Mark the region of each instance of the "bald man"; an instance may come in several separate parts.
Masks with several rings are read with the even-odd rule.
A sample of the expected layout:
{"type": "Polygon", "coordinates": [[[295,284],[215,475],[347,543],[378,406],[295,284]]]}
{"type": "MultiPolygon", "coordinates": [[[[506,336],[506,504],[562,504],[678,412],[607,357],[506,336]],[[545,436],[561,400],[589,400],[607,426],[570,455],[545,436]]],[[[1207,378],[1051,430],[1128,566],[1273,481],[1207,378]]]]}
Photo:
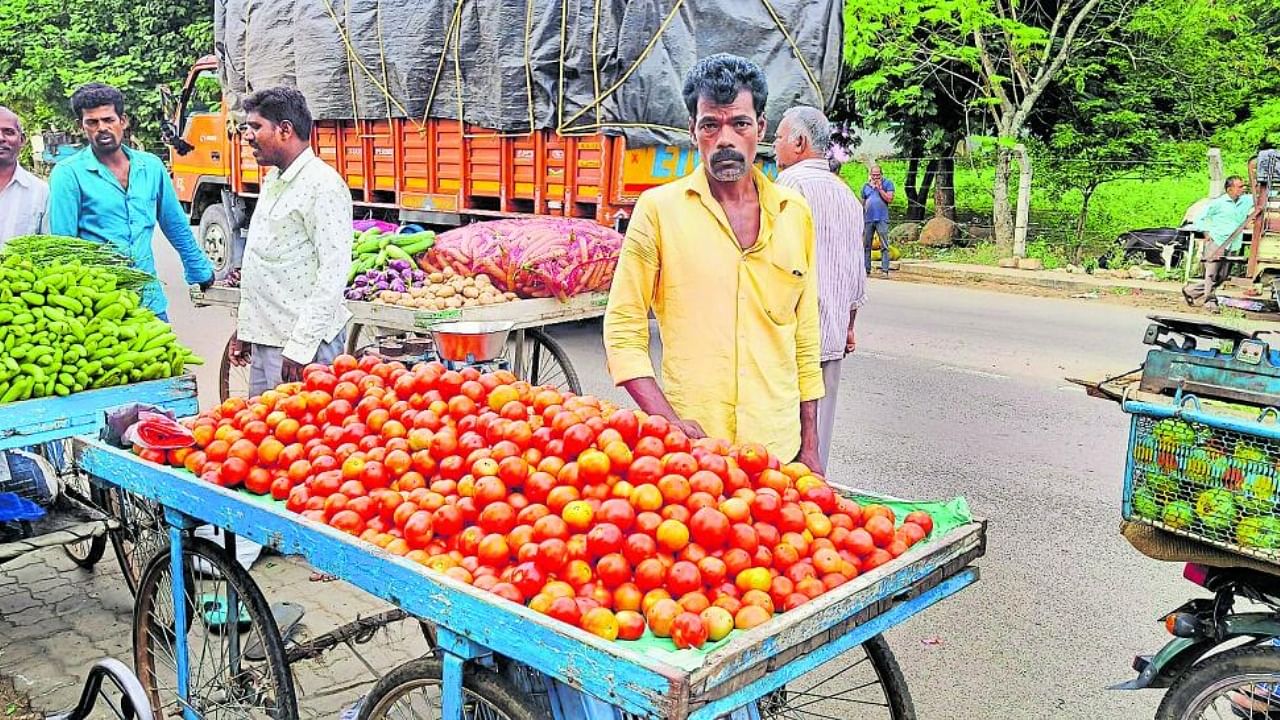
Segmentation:
{"type": "Polygon", "coordinates": [[[47,209],[49,193],[47,184],[20,166],[18,162],[19,153],[26,140],[19,117],[6,107],[0,106],[0,249],[10,237],[47,232],[48,228],[47,209]]]}

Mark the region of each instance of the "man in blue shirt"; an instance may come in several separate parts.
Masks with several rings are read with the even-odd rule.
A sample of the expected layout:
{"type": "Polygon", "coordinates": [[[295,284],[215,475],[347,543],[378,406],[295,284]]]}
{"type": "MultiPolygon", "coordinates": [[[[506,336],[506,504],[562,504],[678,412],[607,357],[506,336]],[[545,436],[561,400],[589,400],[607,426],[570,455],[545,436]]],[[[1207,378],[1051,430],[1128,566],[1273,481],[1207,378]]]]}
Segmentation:
{"type": "Polygon", "coordinates": [[[878,165],[872,165],[870,172],[870,177],[861,190],[864,206],[864,242],[866,271],[870,275],[873,239],[878,232],[881,242],[881,273],[883,277],[888,277],[890,269],[890,246],[888,225],[889,217],[888,207],[894,197],[895,186],[891,180],[883,177],[881,169],[878,165]]]}
{"type": "MultiPolygon", "coordinates": [[[[197,244],[162,161],[154,155],[126,147],[123,140],[128,125],[123,96],[116,88],[94,82],[78,89],[72,96],[72,105],[90,146],[56,165],[50,179],[49,232],[107,243],[132,260],[136,268],[154,276],[156,272],[151,242],[157,223],[182,260],[186,283],[206,287],[213,282],[214,267],[197,244]]],[[[167,301],[158,280],[147,285],[142,292],[143,304],[167,321],[167,301]]]]}
{"type": "Polygon", "coordinates": [[[1243,248],[1243,231],[1254,216],[1254,205],[1253,196],[1247,192],[1243,179],[1237,175],[1226,178],[1224,186],[1225,192],[1208,205],[1192,227],[1206,236],[1202,254],[1205,270],[1204,279],[1183,287],[1184,298],[1189,305],[1202,305],[1211,310],[1217,310],[1215,289],[1229,279],[1231,264],[1225,257],[1239,255],[1243,248]]]}

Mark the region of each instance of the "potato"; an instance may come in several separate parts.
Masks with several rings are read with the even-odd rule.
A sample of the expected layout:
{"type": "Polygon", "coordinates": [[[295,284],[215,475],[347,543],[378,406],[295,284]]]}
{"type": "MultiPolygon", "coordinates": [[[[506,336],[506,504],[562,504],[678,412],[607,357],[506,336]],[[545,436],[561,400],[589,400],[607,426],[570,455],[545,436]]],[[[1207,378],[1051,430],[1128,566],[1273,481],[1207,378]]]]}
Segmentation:
{"type": "Polygon", "coordinates": [[[480,293],[479,289],[473,286],[463,287],[462,293],[464,297],[470,299],[474,299],[480,297],[480,293]]]}
{"type": "Polygon", "coordinates": [[[437,297],[444,298],[449,298],[454,296],[458,293],[451,285],[445,284],[441,285],[435,286],[434,293],[437,297]]]}
{"type": "Polygon", "coordinates": [[[444,282],[445,278],[444,274],[441,272],[433,272],[428,275],[428,281],[432,284],[438,284],[444,282]]]}
{"type": "Polygon", "coordinates": [[[486,274],[478,274],[474,279],[477,285],[486,286],[492,285],[492,281],[490,277],[486,274]]]}
{"type": "Polygon", "coordinates": [[[474,298],[466,298],[463,302],[463,307],[474,307],[479,305],[478,300],[474,298]]]}
{"type": "Polygon", "coordinates": [[[459,296],[455,295],[445,299],[445,308],[454,309],[462,307],[463,303],[463,299],[459,296]]]}

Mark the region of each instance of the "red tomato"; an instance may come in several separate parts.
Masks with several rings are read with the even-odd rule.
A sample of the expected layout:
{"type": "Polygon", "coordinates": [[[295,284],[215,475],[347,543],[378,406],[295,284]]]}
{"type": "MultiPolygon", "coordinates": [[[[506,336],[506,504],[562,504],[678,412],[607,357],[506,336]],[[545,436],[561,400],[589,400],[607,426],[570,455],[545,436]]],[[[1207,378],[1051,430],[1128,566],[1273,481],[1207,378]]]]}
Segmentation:
{"type": "MultiPolygon", "coordinates": [[[[690,533],[694,541],[709,551],[714,551],[726,545],[730,536],[730,523],[727,517],[721,512],[711,507],[703,507],[695,512],[692,516],[689,526],[690,533]]],[[[755,548],[745,548],[751,553],[755,548]]]]}
{"type": "Polygon", "coordinates": [[[690,612],[682,612],[675,618],[671,627],[670,637],[677,648],[701,648],[708,639],[708,631],[700,615],[690,612]]]}
{"type": "Polygon", "coordinates": [[[609,553],[600,558],[596,565],[596,576],[604,587],[611,589],[616,588],[631,579],[632,568],[625,558],[620,553],[609,553]]]}
{"type": "Polygon", "coordinates": [[[678,597],[699,590],[702,586],[702,578],[697,566],[693,562],[681,561],[673,564],[667,572],[666,581],[666,587],[671,594],[678,597]]]}
{"type": "Polygon", "coordinates": [[[600,558],[609,554],[618,553],[623,547],[624,537],[622,532],[617,526],[610,523],[599,523],[590,529],[586,537],[588,555],[594,558],[600,558]]]}
{"type": "Polygon", "coordinates": [[[889,545],[894,539],[894,525],[892,520],[888,517],[881,514],[876,514],[869,517],[864,527],[865,531],[870,534],[872,540],[876,547],[883,548],[889,545]]]}
{"type": "Polygon", "coordinates": [[[905,523],[913,523],[923,530],[926,536],[932,533],[933,527],[933,519],[926,511],[917,510],[908,514],[905,518],[905,523]]]}
{"type": "Polygon", "coordinates": [[[648,558],[643,560],[635,566],[634,575],[634,582],[641,591],[648,591],[660,587],[664,584],[666,577],[666,570],[661,561],[655,558],[648,558]]]}

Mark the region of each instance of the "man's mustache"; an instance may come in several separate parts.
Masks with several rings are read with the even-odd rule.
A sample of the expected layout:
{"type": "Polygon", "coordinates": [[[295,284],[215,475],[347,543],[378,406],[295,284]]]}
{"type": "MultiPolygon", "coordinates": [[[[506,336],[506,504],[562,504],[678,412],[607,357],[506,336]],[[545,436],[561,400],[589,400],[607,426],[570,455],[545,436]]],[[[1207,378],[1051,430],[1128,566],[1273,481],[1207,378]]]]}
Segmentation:
{"type": "Polygon", "coordinates": [[[726,148],[717,151],[712,155],[711,160],[712,164],[728,161],[735,161],[740,163],[745,162],[745,157],[740,153],[732,149],[726,148]]]}

